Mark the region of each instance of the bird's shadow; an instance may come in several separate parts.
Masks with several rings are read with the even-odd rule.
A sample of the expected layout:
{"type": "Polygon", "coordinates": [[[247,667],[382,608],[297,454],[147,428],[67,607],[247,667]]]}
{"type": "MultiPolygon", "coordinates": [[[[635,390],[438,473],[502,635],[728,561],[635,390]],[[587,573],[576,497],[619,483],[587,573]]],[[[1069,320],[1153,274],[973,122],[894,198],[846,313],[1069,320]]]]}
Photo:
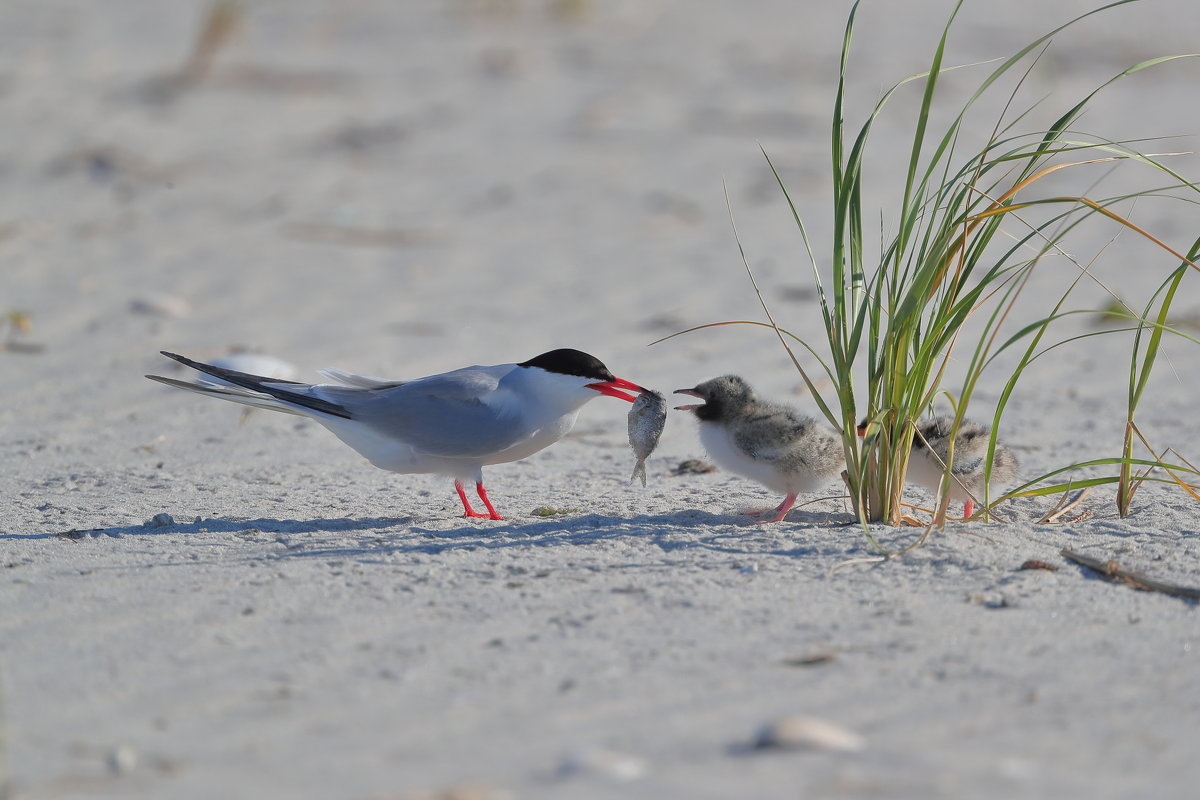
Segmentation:
{"type": "MultiPolygon", "coordinates": [[[[809,556],[829,552],[844,553],[848,543],[841,537],[805,537],[799,540],[794,534],[847,528],[848,515],[794,510],[784,522],[760,525],[744,514],[683,510],[664,514],[621,517],[600,514],[564,515],[537,521],[511,521],[499,525],[483,520],[448,529],[435,529],[414,525],[415,517],[331,518],[300,520],[267,518],[245,519],[200,519],[189,523],[145,524],[43,533],[0,533],[0,539],[37,539],[58,538],[75,541],[105,537],[144,536],[182,536],[205,533],[277,533],[286,549],[268,556],[254,555],[252,560],[318,557],[369,558],[405,553],[434,554],[460,550],[572,546],[584,546],[628,537],[652,543],[665,552],[699,548],[737,555],[809,556]],[[317,533],[350,534],[333,547],[329,539],[306,541],[292,536],[317,533]],[[774,539],[779,545],[763,544],[764,539],[774,539]]],[[[855,550],[861,537],[854,537],[855,550]]]]}
{"type": "Polygon", "coordinates": [[[0,540],[25,540],[58,538],[77,541],[104,536],[115,538],[127,536],[158,536],[207,533],[242,533],[253,531],[285,534],[343,532],[383,530],[411,523],[415,518],[409,517],[355,519],[347,518],[330,518],[306,520],[283,520],[272,518],[247,519],[243,520],[210,518],[198,519],[189,523],[173,522],[162,524],[146,523],[111,527],[35,533],[0,533],[0,540]]]}

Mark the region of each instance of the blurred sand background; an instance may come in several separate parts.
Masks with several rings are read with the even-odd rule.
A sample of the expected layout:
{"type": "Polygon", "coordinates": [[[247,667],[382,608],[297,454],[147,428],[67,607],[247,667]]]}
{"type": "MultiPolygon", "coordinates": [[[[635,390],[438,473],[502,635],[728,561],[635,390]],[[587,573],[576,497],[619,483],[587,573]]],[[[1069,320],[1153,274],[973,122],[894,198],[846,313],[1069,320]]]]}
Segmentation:
{"type": "MultiPolygon", "coordinates": [[[[1068,546],[1185,584],[1200,585],[1200,514],[1185,494],[1146,487],[1129,519],[1117,519],[1107,488],[1086,501],[1095,516],[1072,526],[1036,525],[1052,500],[1011,503],[1007,525],[957,527],[904,558],[878,564],[836,499],[807,506],[776,527],[748,526],[740,511],[779,500],[728,474],[671,476],[671,467],[702,455],[691,420],[673,417],[650,464],[650,487],[630,486],[623,403],[590,403],[571,437],[525,462],[489,469],[488,488],[508,523],[462,521],[449,480],[376,471],[315,424],[261,412],[239,427],[238,408],[164,389],[140,376],[174,373],[159,349],[206,358],[249,346],[312,370],[327,365],[396,378],[526,358],[559,345],[591,351],[620,375],[666,391],[729,371],[814,411],[780,346],[760,329],[726,328],[645,346],[690,324],[762,317],[729,229],[724,181],[750,261],[782,324],[812,338],[819,324],[802,244],[759,148],[779,164],[821,254],[830,236],[828,128],[847,3],[549,0],[244,2],[210,62],[190,60],[210,2],[8,0],[0,12],[0,311],[25,310],[30,326],[0,358],[0,767],[7,796],[23,798],[381,798],[1192,797],[1200,781],[1194,743],[1200,715],[1196,605],[1102,581],[1057,557],[1068,546]],[[865,737],[859,752],[748,752],[758,725],[795,712],[827,719],[865,737]],[[1029,557],[1063,565],[1058,572],[1016,570],[1029,557]]],[[[1029,476],[1120,450],[1129,342],[1092,338],[1038,364],[1013,397],[1005,432],[1029,476]]],[[[1196,49],[1200,11],[1188,0],[1149,0],[1090,19],[1055,39],[1022,95],[1050,120],[1115,73],[1144,59],[1196,49]]],[[[1200,62],[1182,61],[1139,73],[1103,92],[1080,127],[1113,138],[1188,134],[1147,150],[1195,150],[1200,62]]],[[[926,68],[949,2],[864,3],[850,72],[853,126],[893,81],[926,68]]],[[[946,62],[1002,58],[1093,3],[966,2],[946,62]]],[[[1199,455],[1197,350],[1172,343],[1138,417],[1151,440],[1199,455]]],[[[1081,230],[1073,254],[1140,306],[1173,262],[1132,235],[1099,224],[1081,230]]],[[[894,205],[907,158],[915,88],[878,124],[868,209],[894,205]]],[[[1197,235],[1196,207],[1145,200],[1123,211],[1180,250],[1197,235]]],[[[1030,319],[1078,270],[1062,258],[1030,288],[1030,319]]],[[[1159,184],[1146,171],[1122,166],[1098,190],[1159,184]]],[[[971,90],[980,70],[947,76],[947,101],[971,90]]],[[[1200,313],[1193,275],[1175,305],[1181,315],[1200,313]]],[[[985,417],[1003,382],[999,371],[976,395],[985,417]]],[[[889,547],[911,543],[912,531],[877,530],[889,547]]],[[[1105,306],[1104,292],[1087,285],[1077,306],[1105,306]]],[[[1194,179],[1199,159],[1182,155],[1169,163],[1194,179]]],[[[985,136],[996,116],[982,113],[968,131],[985,136]]]]}

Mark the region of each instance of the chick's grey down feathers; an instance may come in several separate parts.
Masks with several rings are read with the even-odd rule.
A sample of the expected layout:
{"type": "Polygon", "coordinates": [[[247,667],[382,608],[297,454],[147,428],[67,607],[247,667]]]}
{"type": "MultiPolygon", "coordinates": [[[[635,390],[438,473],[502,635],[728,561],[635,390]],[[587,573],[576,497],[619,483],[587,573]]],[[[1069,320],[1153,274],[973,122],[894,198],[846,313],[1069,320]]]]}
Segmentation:
{"type": "MultiPolygon", "coordinates": [[[[989,426],[963,419],[954,439],[954,455],[951,467],[952,478],[949,489],[950,499],[972,504],[972,496],[981,501],[985,494],[984,474],[990,431],[989,426]]],[[[952,416],[940,416],[918,421],[914,435],[907,479],[936,492],[939,488],[948,458],[953,420],[952,416]]],[[[997,488],[1005,487],[1016,478],[1018,470],[1017,459],[1007,447],[997,442],[992,463],[990,486],[997,488]]]]}
{"type": "Polygon", "coordinates": [[[682,407],[694,411],[700,422],[701,440],[715,462],[722,468],[756,481],[787,496],[777,511],[776,521],[783,518],[799,493],[820,489],[836,478],[844,466],[843,448],[840,440],[824,430],[811,418],[788,406],[759,400],[749,385],[739,376],[726,375],[703,382],[692,389],[679,392],[704,399],[703,405],[682,407]]]}

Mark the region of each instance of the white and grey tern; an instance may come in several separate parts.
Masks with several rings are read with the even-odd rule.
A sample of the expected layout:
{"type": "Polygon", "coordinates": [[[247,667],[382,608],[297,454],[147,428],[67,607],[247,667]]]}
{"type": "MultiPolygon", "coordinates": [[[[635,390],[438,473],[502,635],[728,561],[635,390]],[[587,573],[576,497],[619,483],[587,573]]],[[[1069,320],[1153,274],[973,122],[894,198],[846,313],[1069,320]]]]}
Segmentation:
{"type": "Polygon", "coordinates": [[[163,355],[228,384],[192,383],[154,375],[145,376],[167,385],[238,403],[314,419],[377,467],[399,473],[435,473],[452,477],[466,516],[501,520],[484,489],[482,467],[524,459],[561,439],[572,427],[582,406],[601,394],[633,403],[643,387],[615,376],[598,358],[574,349],[556,349],[519,363],[468,367],[412,380],[381,380],[331,368],[319,372],[336,383],[310,384],[272,378],[225,369],[164,351],[163,355]],[[462,482],[471,479],[488,513],[475,512],[469,501],[462,482]]]}

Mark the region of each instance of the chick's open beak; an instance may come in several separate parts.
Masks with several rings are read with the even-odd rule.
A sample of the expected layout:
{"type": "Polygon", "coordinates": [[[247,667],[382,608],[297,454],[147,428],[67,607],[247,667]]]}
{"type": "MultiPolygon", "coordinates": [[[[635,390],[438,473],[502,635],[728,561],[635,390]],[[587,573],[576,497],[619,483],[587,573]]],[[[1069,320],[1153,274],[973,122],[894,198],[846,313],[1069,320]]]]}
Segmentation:
{"type": "Polygon", "coordinates": [[[636,396],[620,390],[628,390],[639,394],[646,391],[643,387],[621,378],[615,378],[611,381],[600,382],[587,384],[587,388],[593,389],[603,395],[615,397],[632,403],[636,401],[636,396]]]}
{"type": "MultiPolygon", "coordinates": [[[[704,399],[702,395],[697,392],[693,389],[680,389],[674,391],[673,394],[682,394],[704,399]]],[[[704,404],[689,404],[689,405],[674,406],[675,410],[693,411],[701,407],[704,404]]]]}

